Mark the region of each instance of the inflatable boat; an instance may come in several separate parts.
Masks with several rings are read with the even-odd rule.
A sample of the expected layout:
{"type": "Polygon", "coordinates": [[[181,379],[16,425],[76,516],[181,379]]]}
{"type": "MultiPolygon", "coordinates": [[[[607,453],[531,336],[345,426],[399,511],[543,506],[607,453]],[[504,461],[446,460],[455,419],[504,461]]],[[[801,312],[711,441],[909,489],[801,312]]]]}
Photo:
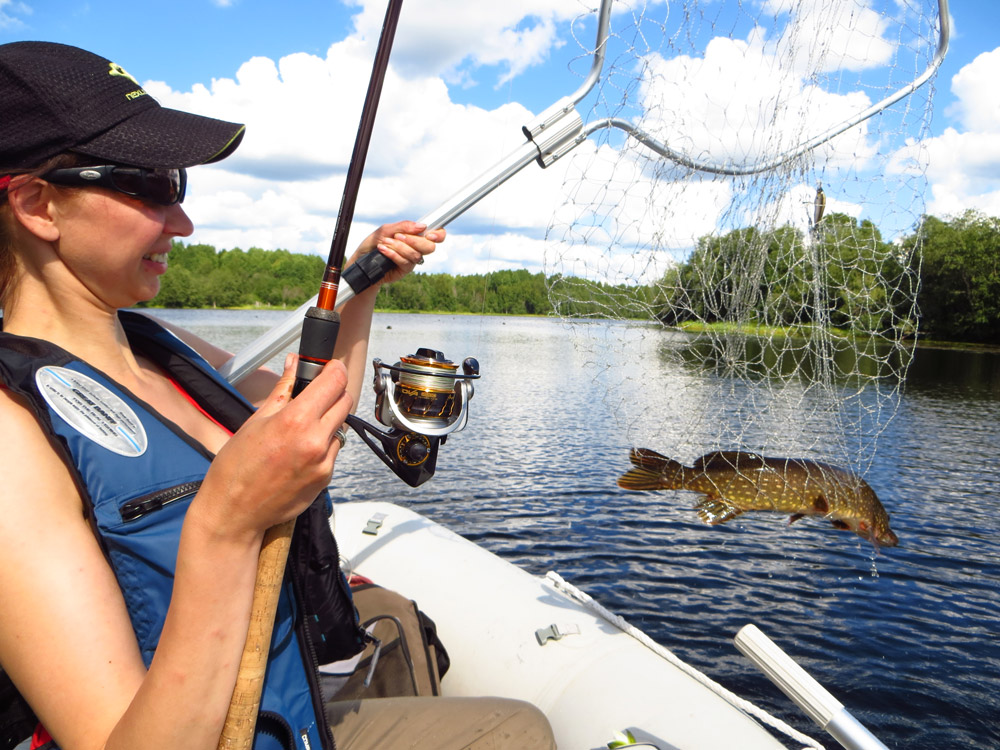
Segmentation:
{"type": "Polygon", "coordinates": [[[604,750],[617,738],[629,738],[624,746],[665,750],[773,750],[786,747],[823,746],[725,690],[551,572],[545,577],[533,576],[435,522],[401,506],[382,502],[352,502],[337,504],[332,523],[346,570],[407,595],[432,617],[452,660],[441,686],[442,694],[454,696],[491,695],[529,700],[549,716],[560,750],[604,750]]]}

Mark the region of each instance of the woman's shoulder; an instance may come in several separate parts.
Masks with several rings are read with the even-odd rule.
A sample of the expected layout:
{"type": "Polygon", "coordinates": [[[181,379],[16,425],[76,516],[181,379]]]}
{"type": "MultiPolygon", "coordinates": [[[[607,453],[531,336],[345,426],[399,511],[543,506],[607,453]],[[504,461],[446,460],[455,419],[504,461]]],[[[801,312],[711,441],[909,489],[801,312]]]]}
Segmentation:
{"type": "Polygon", "coordinates": [[[4,440],[0,452],[0,476],[4,476],[4,486],[0,494],[0,514],[8,502],[21,502],[25,495],[39,494],[45,496],[53,490],[57,490],[60,504],[67,499],[82,510],[82,502],[67,466],[22,396],[16,394],[5,388],[0,388],[0,422],[4,427],[4,440]]]}
{"type": "Polygon", "coordinates": [[[17,430],[19,426],[33,427],[40,431],[41,429],[34,417],[24,397],[13,392],[8,387],[0,387],[0,420],[4,425],[5,434],[10,435],[11,428],[17,430]]]}

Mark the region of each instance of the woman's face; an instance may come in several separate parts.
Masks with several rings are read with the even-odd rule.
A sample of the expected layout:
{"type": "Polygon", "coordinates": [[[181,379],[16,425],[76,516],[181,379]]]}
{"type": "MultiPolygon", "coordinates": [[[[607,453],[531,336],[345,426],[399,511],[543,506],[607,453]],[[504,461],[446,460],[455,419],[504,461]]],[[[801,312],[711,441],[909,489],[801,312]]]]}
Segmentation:
{"type": "Polygon", "coordinates": [[[103,188],[60,189],[56,207],[59,235],[54,248],[59,260],[70,275],[69,283],[78,282],[91,294],[110,308],[128,307],[153,298],[159,292],[160,276],[167,270],[167,257],[173,238],[190,236],[194,226],[179,204],[162,206],[103,188]]]}

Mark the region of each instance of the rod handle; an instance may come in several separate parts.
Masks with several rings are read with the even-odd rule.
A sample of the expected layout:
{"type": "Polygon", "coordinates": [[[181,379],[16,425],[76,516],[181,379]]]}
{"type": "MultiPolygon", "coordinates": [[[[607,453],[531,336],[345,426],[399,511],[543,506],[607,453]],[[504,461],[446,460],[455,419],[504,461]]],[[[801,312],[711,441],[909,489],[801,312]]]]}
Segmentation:
{"type": "Polygon", "coordinates": [[[265,534],[258,562],[257,575],[247,636],[229,709],[218,746],[218,750],[248,750],[252,747],[276,611],[295,522],[294,518],[268,530],[265,534]]]}
{"type": "Polygon", "coordinates": [[[308,310],[303,321],[299,350],[299,359],[292,394],[295,398],[321,372],[326,363],[332,359],[340,327],[340,315],[335,311],[314,306],[308,310]]]}

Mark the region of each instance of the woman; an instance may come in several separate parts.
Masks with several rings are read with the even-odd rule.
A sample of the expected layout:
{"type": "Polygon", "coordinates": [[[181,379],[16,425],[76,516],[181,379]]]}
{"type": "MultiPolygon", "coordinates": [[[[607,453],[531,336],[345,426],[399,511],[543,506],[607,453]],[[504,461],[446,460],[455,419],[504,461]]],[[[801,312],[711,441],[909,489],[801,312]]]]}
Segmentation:
{"type": "MultiPolygon", "coordinates": [[[[189,236],[193,226],[181,207],[188,167],[225,158],[240,144],[243,126],[161,108],[120,66],[72,46],[33,42],[0,45],[0,298],[4,313],[0,352],[0,418],[6,441],[0,456],[0,663],[60,748],[215,748],[234,685],[249,618],[258,553],[265,529],[316,508],[343,442],[338,433],[358,397],[376,287],[346,304],[335,358],[297,398],[290,399],[296,359],[290,355],[281,377],[262,370],[243,380],[239,390],[255,412],[211,370],[229,356],[184,331],[172,335],[146,317],[119,311],[156,295],[173,238],[189,236]]],[[[485,699],[481,702],[411,701],[327,707],[340,750],[400,747],[553,747],[550,731],[538,711],[516,702],[485,699]]],[[[286,585],[276,624],[255,747],[332,747],[301,620],[308,593],[286,585]]],[[[404,276],[445,237],[410,221],[383,226],[361,244],[358,254],[377,248],[398,265],[386,281],[404,276]]],[[[336,631],[347,641],[360,637],[355,623],[342,613],[336,631]]]]}

